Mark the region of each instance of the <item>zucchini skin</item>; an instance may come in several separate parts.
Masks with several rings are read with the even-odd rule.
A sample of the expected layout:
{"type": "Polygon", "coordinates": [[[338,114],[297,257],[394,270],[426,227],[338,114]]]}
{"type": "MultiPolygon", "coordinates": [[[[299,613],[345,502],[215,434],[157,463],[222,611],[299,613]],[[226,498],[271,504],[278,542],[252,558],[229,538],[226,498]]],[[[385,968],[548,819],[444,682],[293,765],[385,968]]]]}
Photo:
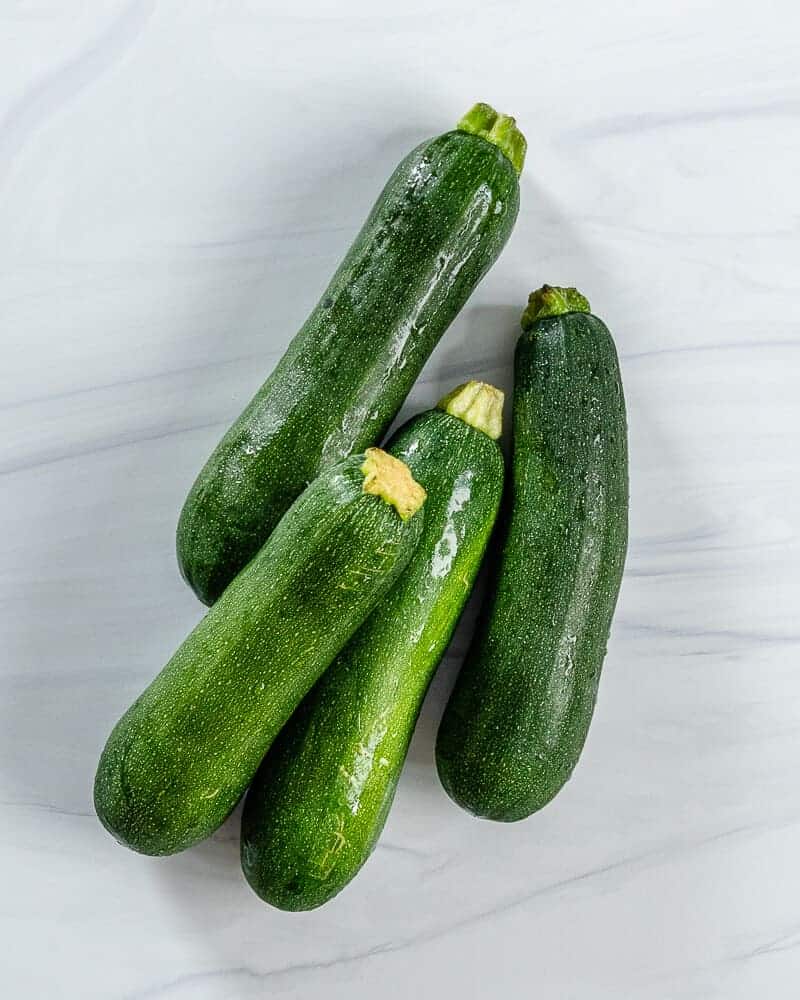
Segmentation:
{"type": "Polygon", "coordinates": [[[120,842],[141,853],[159,855],[175,853],[208,836],[223,822],[248,785],[268,747],[297,705],[407,564],[420,537],[422,513],[404,522],[387,502],[363,491],[362,456],[355,456],[330,469],[301,495],[262,549],[178,649],[171,660],[115,726],[102,753],[95,780],[94,801],[100,821],[120,842]]]}
{"type": "Polygon", "coordinates": [[[601,668],[621,580],[627,544],[628,480],[626,415],[616,350],[605,324],[586,311],[539,319],[519,340],[515,356],[512,474],[500,522],[499,563],[471,647],[445,710],[437,738],[437,768],[444,788],[457,803],[476,815],[502,821],[521,820],[542,807],[556,795],[572,773],[584,745],[595,704],[601,668]]]}
{"type": "Polygon", "coordinates": [[[319,302],[266,382],[223,438],[200,473],[184,504],[177,530],[177,556],[183,576],[201,600],[212,605],[239,570],[253,557],[295,498],[324,468],[382,438],[434,347],[505,245],[517,216],[519,201],[518,173],[496,145],[477,135],[453,130],[418,146],[397,167],[319,302]]]}
{"type": "Polygon", "coordinates": [[[311,692],[268,753],[248,793],[242,819],[241,858],[246,878],[259,897],[284,910],[306,910],[323,904],[346,886],[372,853],[388,814],[423,699],[474,582],[501,500],[504,470],[501,450],[491,438],[448,413],[434,410],[415,417],[397,432],[387,450],[405,462],[428,493],[422,539],[406,571],[311,692]]]}

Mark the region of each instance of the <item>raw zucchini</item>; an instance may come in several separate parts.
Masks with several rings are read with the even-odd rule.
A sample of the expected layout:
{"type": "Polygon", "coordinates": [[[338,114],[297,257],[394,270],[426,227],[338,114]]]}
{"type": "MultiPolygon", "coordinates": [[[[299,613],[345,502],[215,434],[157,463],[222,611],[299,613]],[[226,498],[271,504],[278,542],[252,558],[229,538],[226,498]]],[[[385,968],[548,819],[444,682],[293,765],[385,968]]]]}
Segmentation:
{"type": "Polygon", "coordinates": [[[376,448],[344,461],[313,482],[289,510],[270,539],[188,637],[162,671],[116,725],[101,756],[95,782],[95,806],[102,823],[120,841],[143,854],[174,854],[207,836],[222,823],[251,780],[268,747],[297,705],[407,564],[421,533],[424,492],[402,463],[376,448]]]}
{"type": "Polygon", "coordinates": [[[203,602],[212,604],[239,570],[253,557],[297,495],[327,466],[381,439],[437,342],[503,248],[517,216],[525,141],[509,117],[497,114],[486,105],[476,105],[455,130],[425,142],[410,153],[395,170],[324,294],[275,369],[214,451],[188,494],[177,529],[177,553],[182,574],[203,602]]]}
{"type": "Polygon", "coordinates": [[[480,383],[468,383],[444,399],[441,407],[412,419],[394,437],[388,449],[405,462],[428,493],[422,539],[406,571],[317,684],[271,748],[248,793],[242,820],[242,866],[249,883],[263,899],[286,910],[310,909],[327,901],[349,882],[371,854],[387,816],[425,692],[448,643],[477,572],[502,496],[503,459],[493,438],[499,436],[503,393],[480,383]]]}
{"type": "Polygon", "coordinates": [[[504,821],[518,820],[541,808],[556,795],[572,773],[584,744],[594,708],[603,658],[622,575],[627,543],[628,480],[625,408],[616,351],[609,331],[575,290],[546,287],[531,295],[516,353],[513,410],[513,473],[506,502],[498,570],[475,637],[444,714],[437,739],[437,765],[444,788],[456,802],[477,815],[504,821]]]}

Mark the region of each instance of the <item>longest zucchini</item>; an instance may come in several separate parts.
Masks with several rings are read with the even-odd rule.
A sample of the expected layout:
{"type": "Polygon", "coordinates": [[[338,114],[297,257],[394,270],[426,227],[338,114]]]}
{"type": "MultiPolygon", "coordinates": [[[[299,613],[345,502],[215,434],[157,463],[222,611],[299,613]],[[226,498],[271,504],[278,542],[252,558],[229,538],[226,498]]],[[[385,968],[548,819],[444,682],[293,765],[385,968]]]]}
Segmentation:
{"type": "Polygon", "coordinates": [[[437,739],[437,765],[444,787],[455,801],[477,815],[507,821],[524,818],[550,801],[572,773],[584,744],[594,708],[602,663],[622,575],[627,543],[628,480],[625,407],[614,341],[604,324],[589,312],[588,302],[573,289],[545,288],[531,295],[516,353],[513,410],[513,467],[498,570],[474,640],[445,711],[437,739]]]}
{"type": "Polygon", "coordinates": [[[268,747],[300,701],[408,562],[421,532],[424,492],[402,463],[376,448],[345,460],[316,480],[297,500],[263,548],[197,626],[161,672],[113,729],[101,757],[95,781],[95,806],[100,819],[113,835],[130,847],[145,854],[172,854],[207,836],[220,825],[248,785],[268,747]]]}
{"type": "Polygon", "coordinates": [[[426,690],[447,645],[474,580],[495,519],[502,493],[503,459],[495,440],[500,432],[502,394],[488,385],[469,383],[445,398],[438,409],[419,415],[398,431],[388,448],[407,463],[428,494],[423,535],[407,570],[327,671],[273,745],[248,792],[242,822],[242,865],[247,879],[260,897],[281,908],[295,910],[316,907],[343,889],[369,857],[384,825],[426,690]]]}
{"type": "Polygon", "coordinates": [[[517,215],[525,141],[509,117],[497,114],[486,105],[476,105],[455,129],[418,146],[399,164],[317,305],[266,382],[220,442],[196,480],[183,507],[177,531],[177,558],[185,578],[203,602],[211,604],[263,543],[294,499],[323,468],[380,440],[393,419],[433,348],[506,243],[517,215]]]}

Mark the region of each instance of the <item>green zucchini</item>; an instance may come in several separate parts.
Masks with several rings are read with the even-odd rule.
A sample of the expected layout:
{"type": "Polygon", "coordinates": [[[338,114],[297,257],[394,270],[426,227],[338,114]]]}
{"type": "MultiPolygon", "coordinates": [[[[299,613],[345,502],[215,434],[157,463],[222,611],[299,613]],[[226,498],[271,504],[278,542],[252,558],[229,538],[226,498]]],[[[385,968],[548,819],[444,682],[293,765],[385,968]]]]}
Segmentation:
{"type": "Polygon", "coordinates": [[[386,819],[425,693],[469,594],[501,500],[504,469],[500,449],[492,438],[499,436],[503,393],[478,383],[468,383],[441,402],[442,409],[418,415],[397,432],[388,449],[407,464],[428,493],[422,539],[406,571],[317,684],[271,748],[247,795],[242,822],[242,866],[249,883],[263,899],[286,910],[310,909],[330,899],[350,881],[371,854],[386,819]]]}
{"type": "Polygon", "coordinates": [[[398,166],[317,305],[266,382],[220,442],[196,480],[182,509],[177,532],[177,555],[182,574],[201,600],[212,604],[239,570],[253,557],[297,495],[328,465],[381,440],[436,344],[506,243],[517,215],[525,141],[510,117],[498,115],[486,105],[476,105],[455,129],[419,145],[398,166]]]}
{"type": "Polygon", "coordinates": [[[437,738],[437,766],[444,788],[457,803],[477,815],[503,821],[523,819],[549,802],[569,778],[583,749],[594,708],[603,658],[622,576],[627,542],[628,486],[626,416],[616,350],[609,331],[575,290],[546,287],[531,295],[516,353],[513,407],[513,472],[501,522],[503,528],[497,571],[473,641],[445,711],[437,738]]]}
{"type": "Polygon", "coordinates": [[[405,567],[419,539],[423,518],[417,513],[425,494],[402,463],[376,448],[365,454],[345,460],[314,481],[289,510],[270,539],[188,637],[162,671],[114,727],[101,757],[95,781],[95,807],[100,820],[119,841],[144,854],[176,853],[209,835],[223,822],[251,780],[270,743],[314,683],[405,567]]]}

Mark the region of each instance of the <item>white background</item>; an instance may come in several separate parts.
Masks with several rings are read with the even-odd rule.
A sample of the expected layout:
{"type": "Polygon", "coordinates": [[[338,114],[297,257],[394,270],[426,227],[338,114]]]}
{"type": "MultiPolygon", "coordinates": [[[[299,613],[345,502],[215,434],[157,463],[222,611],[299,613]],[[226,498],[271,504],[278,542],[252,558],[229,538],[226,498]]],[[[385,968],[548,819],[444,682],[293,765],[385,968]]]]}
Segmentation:
{"type": "Polygon", "coordinates": [[[798,622],[800,87],[797,5],[789,0],[513,3],[442,0],[273,4],[252,2],[4,2],[0,3],[0,802],[0,992],[10,998],[177,1000],[541,997],[545,1000],[736,1000],[796,998],[800,973],[800,697],[798,622]],[[91,813],[94,763],[113,722],[170,655],[203,611],[176,573],[173,529],[186,490],[216,441],[266,375],[308,313],[395,163],[421,139],[448,129],[478,98],[516,116],[530,143],[519,220],[506,252],[437,349],[403,412],[425,408],[458,381],[478,375],[508,387],[518,317],[529,290],[543,282],[578,285],[617,336],[629,408],[631,456],[631,548],[593,727],[580,768],[556,802],[529,821],[508,826],[472,820],[443,795],[431,760],[435,728],[467,638],[471,613],[431,689],[382,843],[355,883],[324,909],[296,916],[268,909],[250,891],[239,874],[236,818],[207,843],[169,860],[139,857],[114,844],[91,813]]]}

